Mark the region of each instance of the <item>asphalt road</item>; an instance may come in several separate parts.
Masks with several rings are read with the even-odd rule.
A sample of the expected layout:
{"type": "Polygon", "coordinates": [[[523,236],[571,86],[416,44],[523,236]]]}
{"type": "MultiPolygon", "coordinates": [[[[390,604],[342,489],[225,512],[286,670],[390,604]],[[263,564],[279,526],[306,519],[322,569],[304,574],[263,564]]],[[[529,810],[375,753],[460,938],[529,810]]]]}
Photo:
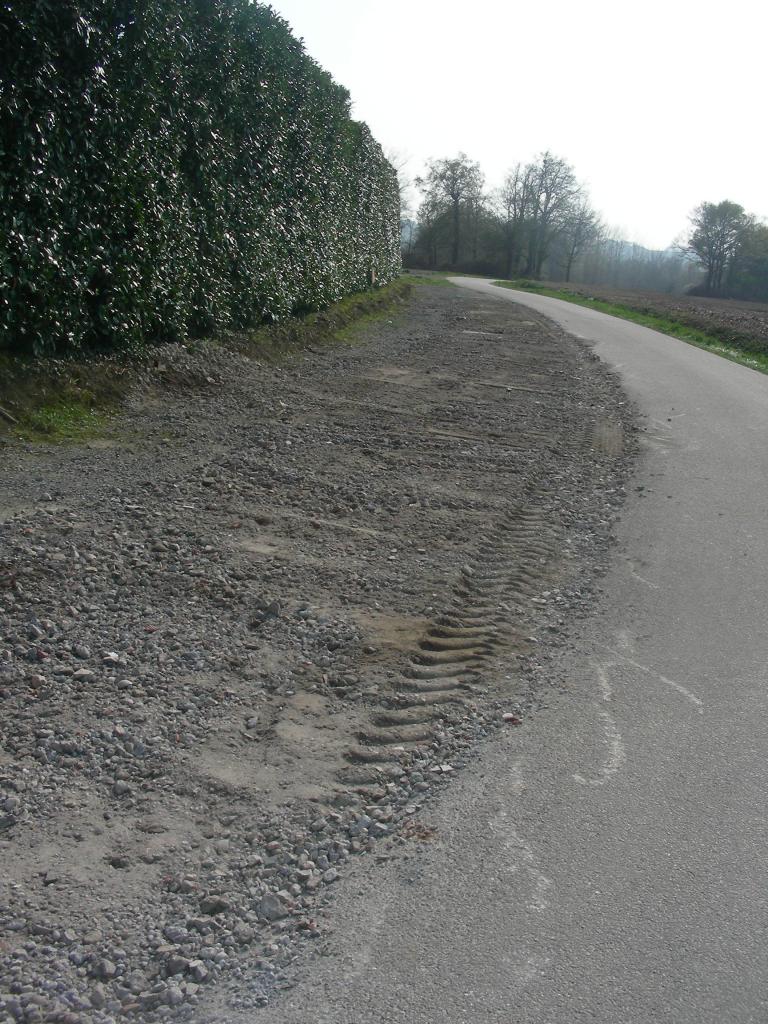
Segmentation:
{"type": "Polygon", "coordinates": [[[644,415],[643,453],[617,533],[618,541],[600,601],[563,665],[568,688],[550,707],[490,746],[475,766],[459,775],[430,816],[437,837],[406,860],[356,867],[335,911],[335,956],[313,969],[310,979],[258,1018],[266,1022],[327,1024],[578,1024],[742,1024],[768,1021],[768,824],[766,813],[768,734],[768,446],[768,378],[640,326],[550,299],[499,289],[479,280],[457,279],[458,284],[531,306],[590,342],[599,356],[616,369],[644,415]]]}

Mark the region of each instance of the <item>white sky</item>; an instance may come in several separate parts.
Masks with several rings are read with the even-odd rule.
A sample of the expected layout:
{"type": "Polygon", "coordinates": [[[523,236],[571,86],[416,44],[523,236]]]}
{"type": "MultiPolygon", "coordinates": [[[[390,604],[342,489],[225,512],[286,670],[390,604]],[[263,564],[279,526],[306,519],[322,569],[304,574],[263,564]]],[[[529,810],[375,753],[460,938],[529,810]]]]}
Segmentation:
{"type": "Polygon", "coordinates": [[[385,149],[409,158],[406,176],[419,174],[428,158],[451,157],[462,151],[481,163],[489,185],[499,185],[508,166],[546,148],[567,159],[590,189],[595,208],[628,239],[661,249],[687,228],[687,215],[698,202],[732,199],[759,216],[768,216],[768,6],[764,0],[531,0],[477,0],[473,4],[448,0],[275,0],[270,5],[288,21],[311,55],[352,93],[354,117],[366,122],[385,149]]]}

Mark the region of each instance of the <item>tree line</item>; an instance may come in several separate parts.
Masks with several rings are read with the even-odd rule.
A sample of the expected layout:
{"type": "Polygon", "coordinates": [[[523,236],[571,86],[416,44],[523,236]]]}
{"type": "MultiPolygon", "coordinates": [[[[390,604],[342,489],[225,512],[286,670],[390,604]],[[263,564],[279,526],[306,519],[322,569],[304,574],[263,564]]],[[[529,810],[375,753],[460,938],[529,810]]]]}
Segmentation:
{"type": "Polygon", "coordinates": [[[593,206],[588,191],[568,161],[546,150],[529,163],[517,163],[508,171],[500,188],[487,190],[481,166],[466,155],[430,161],[423,176],[415,182],[422,196],[416,219],[404,218],[403,246],[406,265],[431,269],[447,269],[507,278],[523,277],[672,292],[693,290],[703,294],[768,300],[768,227],[734,202],[703,203],[692,213],[689,237],[664,251],[650,250],[615,237],[593,206]]]}

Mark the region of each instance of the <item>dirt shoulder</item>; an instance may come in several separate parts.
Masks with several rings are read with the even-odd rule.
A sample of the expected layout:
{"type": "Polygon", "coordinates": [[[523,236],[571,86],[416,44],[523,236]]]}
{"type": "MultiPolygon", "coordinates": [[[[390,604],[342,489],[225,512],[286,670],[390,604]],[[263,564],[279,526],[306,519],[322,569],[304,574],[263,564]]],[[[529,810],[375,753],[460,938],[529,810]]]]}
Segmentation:
{"type": "Polygon", "coordinates": [[[161,356],[169,366],[199,361],[198,386],[142,385],[107,436],[80,446],[6,446],[0,486],[0,855],[5,869],[0,904],[0,1020],[107,1023],[128,1014],[134,1019],[235,1020],[292,983],[291,965],[307,943],[320,946],[332,915],[332,888],[353,855],[396,848],[420,838],[420,812],[492,729],[514,727],[536,708],[539,656],[588,601],[605,558],[633,451],[631,415],[618,385],[584,347],[530,310],[424,284],[398,316],[365,327],[354,345],[303,353],[274,366],[215,349],[193,356],[173,348],[161,356]]]}

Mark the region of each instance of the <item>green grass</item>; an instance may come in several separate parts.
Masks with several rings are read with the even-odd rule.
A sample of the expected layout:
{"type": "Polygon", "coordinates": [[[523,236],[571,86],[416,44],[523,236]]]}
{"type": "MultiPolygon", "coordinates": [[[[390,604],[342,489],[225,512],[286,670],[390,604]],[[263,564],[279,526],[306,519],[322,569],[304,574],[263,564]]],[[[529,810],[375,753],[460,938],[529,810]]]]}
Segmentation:
{"type": "Polygon", "coordinates": [[[404,275],[391,283],[376,289],[348,296],[326,309],[279,323],[240,332],[231,332],[218,339],[221,344],[252,358],[278,364],[304,350],[312,351],[338,344],[353,344],[361,328],[372,322],[390,317],[405,305],[412,293],[414,279],[409,275],[404,275]]]}
{"type": "MultiPolygon", "coordinates": [[[[153,359],[155,350],[149,348],[137,354],[109,357],[83,354],[76,359],[37,359],[12,357],[0,352],[0,406],[15,422],[0,415],[0,433],[35,443],[83,443],[103,435],[113,412],[119,409],[138,372],[153,359]]],[[[306,350],[314,351],[336,345],[351,345],[358,342],[360,330],[370,322],[392,318],[404,308],[420,279],[403,275],[389,285],[346,297],[327,309],[249,331],[229,333],[218,338],[186,342],[191,351],[214,344],[240,352],[252,358],[274,363],[283,362],[306,350]]]]}
{"type": "Polygon", "coordinates": [[[0,438],[4,434],[30,442],[61,443],[66,442],[81,443],[98,436],[103,432],[111,411],[119,405],[124,393],[128,376],[127,364],[98,357],[89,360],[37,359],[0,354],[0,406],[6,415],[0,416],[0,438]]]}
{"type": "Polygon", "coordinates": [[[708,333],[664,316],[637,311],[625,305],[588,297],[567,290],[549,288],[537,282],[526,280],[511,281],[494,281],[493,284],[502,287],[527,291],[573,303],[642,325],[677,338],[683,341],[760,372],[768,373],[768,353],[745,350],[724,344],[722,340],[708,333]]]}
{"type": "Polygon", "coordinates": [[[407,279],[419,285],[431,286],[442,286],[453,287],[452,283],[449,279],[449,273],[441,271],[405,271],[407,279]]]}
{"type": "Polygon", "coordinates": [[[105,411],[80,400],[61,400],[49,405],[43,405],[23,415],[15,434],[25,441],[54,443],[71,442],[83,442],[93,439],[102,433],[107,417],[105,411]]]}

